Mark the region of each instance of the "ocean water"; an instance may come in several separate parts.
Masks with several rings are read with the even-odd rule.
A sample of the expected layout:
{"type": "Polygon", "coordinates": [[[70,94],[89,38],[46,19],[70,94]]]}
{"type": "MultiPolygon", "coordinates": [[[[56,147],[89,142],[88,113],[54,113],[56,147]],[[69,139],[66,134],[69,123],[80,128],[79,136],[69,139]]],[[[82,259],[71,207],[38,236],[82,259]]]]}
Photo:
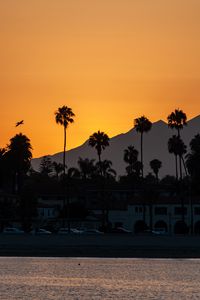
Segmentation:
{"type": "Polygon", "coordinates": [[[91,299],[150,299],[200,299],[200,260],[192,259],[124,259],[110,258],[106,259],[102,258],[38,258],[0,257],[0,300],[25,299],[91,299]]]}

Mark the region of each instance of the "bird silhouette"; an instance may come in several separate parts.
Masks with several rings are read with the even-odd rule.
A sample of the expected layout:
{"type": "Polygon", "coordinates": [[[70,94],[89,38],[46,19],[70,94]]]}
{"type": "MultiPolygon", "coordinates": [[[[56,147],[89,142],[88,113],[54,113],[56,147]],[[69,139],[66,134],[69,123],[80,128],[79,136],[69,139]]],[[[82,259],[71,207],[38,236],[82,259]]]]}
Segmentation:
{"type": "Polygon", "coordinates": [[[23,125],[24,124],[24,120],[20,120],[22,121],[17,122],[15,126],[16,127],[20,126],[18,125],[23,125]]]}

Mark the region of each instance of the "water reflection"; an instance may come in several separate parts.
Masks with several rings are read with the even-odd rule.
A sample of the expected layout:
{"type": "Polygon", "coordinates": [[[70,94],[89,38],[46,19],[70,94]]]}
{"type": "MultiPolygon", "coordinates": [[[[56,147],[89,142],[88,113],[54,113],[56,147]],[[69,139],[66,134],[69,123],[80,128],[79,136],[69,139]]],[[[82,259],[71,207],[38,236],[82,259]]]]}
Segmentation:
{"type": "Polygon", "coordinates": [[[199,283],[200,275],[200,260],[183,260],[127,259],[97,259],[69,258],[5,258],[0,258],[0,299],[85,299],[198,299],[200,291],[199,283]]]}

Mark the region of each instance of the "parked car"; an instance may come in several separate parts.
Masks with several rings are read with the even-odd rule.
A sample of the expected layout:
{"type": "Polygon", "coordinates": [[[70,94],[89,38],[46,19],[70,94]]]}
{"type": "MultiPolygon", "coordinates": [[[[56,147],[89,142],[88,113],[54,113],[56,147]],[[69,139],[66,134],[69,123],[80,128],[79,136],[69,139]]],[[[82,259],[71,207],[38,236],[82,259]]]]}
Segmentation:
{"type": "Polygon", "coordinates": [[[24,231],[14,227],[8,227],[4,228],[4,229],[2,233],[5,234],[9,234],[18,235],[26,233],[24,231]]]}
{"type": "Polygon", "coordinates": [[[62,235],[71,234],[80,234],[83,232],[75,228],[70,228],[70,233],[68,229],[69,228],[60,228],[57,233],[58,234],[62,235]]]}
{"type": "Polygon", "coordinates": [[[128,230],[123,227],[117,227],[111,230],[113,231],[111,231],[112,233],[116,233],[129,234],[133,232],[129,230],[128,230]]]}
{"type": "Polygon", "coordinates": [[[83,231],[82,230],[81,234],[86,235],[103,235],[104,233],[96,229],[87,229],[83,231]]]}
{"type": "Polygon", "coordinates": [[[153,230],[152,229],[152,233],[155,235],[166,235],[167,233],[165,229],[166,228],[157,228],[153,230]]]}
{"type": "Polygon", "coordinates": [[[51,233],[51,232],[42,228],[38,228],[40,229],[35,229],[31,231],[31,234],[36,235],[50,235],[51,233]]]}

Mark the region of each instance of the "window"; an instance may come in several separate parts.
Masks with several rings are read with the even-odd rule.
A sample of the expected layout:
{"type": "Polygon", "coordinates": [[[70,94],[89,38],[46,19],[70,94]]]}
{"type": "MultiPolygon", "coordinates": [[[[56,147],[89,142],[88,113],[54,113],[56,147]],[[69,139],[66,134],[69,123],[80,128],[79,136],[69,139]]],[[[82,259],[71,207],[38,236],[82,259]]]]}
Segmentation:
{"type": "Polygon", "coordinates": [[[175,215],[182,215],[184,213],[185,216],[187,213],[187,208],[186,207],[182,208],[184,207],[175,207],[174,212],[175,215]]]}
{"type": "Polygon", "coordinates": [[[167,207],[155,207],[155,215],[167,215],[167,207]]]}
{"type": "Polygon", "coordinates": [[[143,210],[142,207],[137,207],[139,206],[135,207],[135,213],[142,213],[143,210]]]}

